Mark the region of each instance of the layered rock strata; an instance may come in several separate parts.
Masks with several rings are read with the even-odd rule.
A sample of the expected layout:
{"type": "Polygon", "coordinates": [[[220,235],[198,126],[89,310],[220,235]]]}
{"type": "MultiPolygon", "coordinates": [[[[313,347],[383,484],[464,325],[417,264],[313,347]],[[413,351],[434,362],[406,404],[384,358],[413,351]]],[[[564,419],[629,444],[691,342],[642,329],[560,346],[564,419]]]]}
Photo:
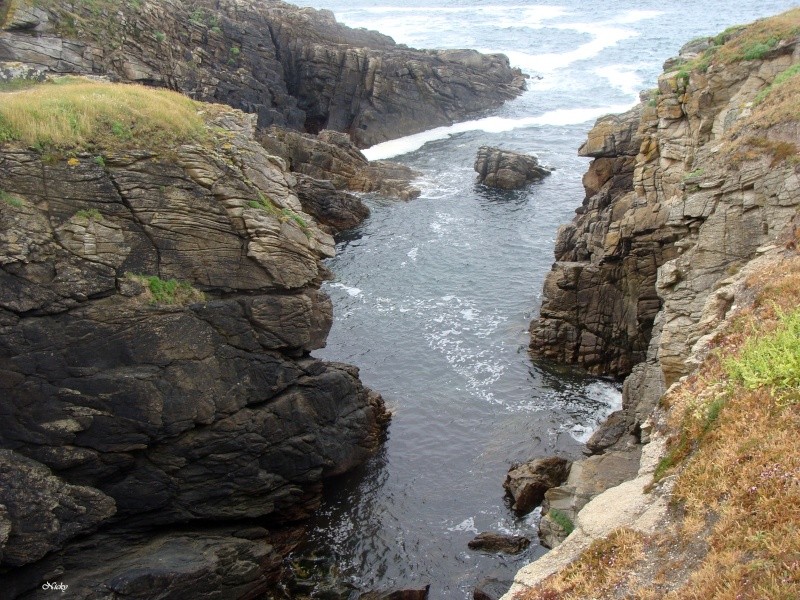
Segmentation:
{"type": "Polygon", "coordinates": [[[302,208],[285,165],[255,141],[256,116],[218,108],[205,111],[212,142],[155,151],[136,150],[66,156],[6,145],[0,154],[0,390],[2,398],[0,477],[0,542],[3,568],[33,565],[3,573],[4,584],[17,593],[40,586],[46,573],[63,573],[59,579],[87,598],[106,590],[141,599],[174,582],[173,597],[202,597],[205,584],[240,595],[266,584],[265,568],[277,560],[264,531],[233,535],[242,524],[205,539],[190,527],[267,518],[272,524],[303,518],[318,504],[321,479],[344,472],[363,461],[376,446],[387,418],[381,397],[361,385],[354,367],[317,361],[308,352],[324,345],[332,316],[330,301],[318,288],[325,273],[319,259],[333,255],[333,241],[302,208]],[[81,569],[104,561],[100,556],[80,562],[80,537],[101,527],[166,528],[188,526],[185,537],[141,541],[150,547],[113,547],[113,539],[87,544],[108,550],[104,568],[91,575],[81,569]]]}
{"type": "Polygon", "coordinates": [[[796,116],[796,66],[800,59],[797,35],[774,38],[750,61],[735,38],[749,30],[743,28],[685,47],[680,58],[668,61],[658,86],[640,105],[622,116],[600,118],[580,152],[595,158],[583,180],[587,196],[574,221],[559,231],[555,264],[546,281],[541,315],[532,326],[532,354],[583,366],[592,372],[627,376],[623,391],[623,405],[589,441],[589,450],[600,455],[574,463],[567,485],[547,491],[545,504],[569,515],[576,530],[570,535],[554,526],[553,519],[543,518],[544,536],[552,543],[567,542],[520,573],[507,599],[539,582],[575,559],[591,542],[622,526],[650,534],[668,525],[666,507],[670,491],[668,482],[656,493],[648,494],[656,467],[665,454],[665,439],[652,433],[657,403],[668,387],[677,385],[708,355],[712,338],[735,310],[752,302],[747,280],[796,253],[800,184],[797,165],[800,147],[796,116]],[[733,38],[733,49],[719,48],[733,38]]]}
{"type": "Polygon", "coordinates": [[[299,8],[279,1],[225,0],[114,2],[107,0],[67,5],[50,0],[39,2],[1,0],[0,5],[0,60],[35,66],[49,73],[107,75],[119,80],[176,89],[198,100],[219,102],[256,114],[261,128],[272,124],[314,133],[327,129],[345,132],[361,147],[464,119],[468,115],[497,106],[520,93],[525,83],[520,70],[511,69],[505,55],[484,55],[470,50],[420,51],[401,46],[377,32],[351,29],[337,23],[330,11],[299,8]]]}
{"type": "Polygon", "coordinates": [[[415,171],[403,165],[386,161],[368,161],[364,155],[350,140],[347,135],[335,131],[325,130],[316,135],[303,134],[283,128],[272,127],[260,132],[259,141],[268,151],[286,158],[292,171],[315,179],[329,180],[336,189],[360,192],[375,192],[385,196],[408,200],[419,196],[420,191],[410,183],[419,175],[415,171]]]}

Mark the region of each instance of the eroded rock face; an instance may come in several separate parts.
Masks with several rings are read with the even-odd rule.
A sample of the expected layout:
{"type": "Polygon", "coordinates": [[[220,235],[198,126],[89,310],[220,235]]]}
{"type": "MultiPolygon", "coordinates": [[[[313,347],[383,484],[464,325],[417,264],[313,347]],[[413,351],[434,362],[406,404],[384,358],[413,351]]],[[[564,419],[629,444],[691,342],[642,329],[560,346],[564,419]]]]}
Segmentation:
{"type": "MultiPolygon", "coordinates": [[[[555,251],[557,261],[546,280],[540,317],[531,326],[531,351],[534,355],[579,365],[591,372],[624,376],[647,359],[630,386],[651,390],[656,394],[689,370],[682,360],[707,328],[703,311],[724,313],[730,301],[714,295],[714,287],[761,246],[780,235],[796,213],[795,174],[790,164],[771,171],[772,158],[766,152],[737,168],[729,168],[718,151],[728,135],[748,113],[743,107],[772,79],[796,60],[797,44],[785,44],[763,60],[738,63],[704,73],[694,73],[688,82],[675,70],[660,76],[658,94],[624,115],[600,118],[579,154],[595,158],[583,180],[587,195],[573,222],[560,228],[555,251]],[[655,364],[659,373],[644,371],[655,364]]],[[[797,140],[797,131],[766,132],[766,138],[797,140]]]]}
{"type": "Polygon", "coordinates": [[[320,180],[329,180],[336,189],[363,192],[376,192],[389,197],[394,197],[406,200],[418,197],[421,191],[410,184],[419,175],[407,166],[385,161],[375,161],[369,162],[345,134],[330,130],[325,130],[316,135],[303,134],[283,128],[272,127],[261,132],[258,138],[261,143],[268,151],[286,158],[292,171],[320,180]]]}
{"type": "Polygon", "coordinates": [[[300,8],[277,1],[238,0],[178,2],[148,1],[133,7],[121,2],[87,5],[36,7],[24,0],[4,3],[0,28],[0,61],[17,61],[55,73],[104,74],[124,81],[169,87],[201,100],[219,102],[256,114],[261,127],[273,124],[316,133],[326,128],[346,132],[360,148],[462,119],[472,113],[494,107],[519,94],[525,85],[521,71],[511,68],[505,55],[483,55],[471,50],[418,51],[397,45],[389,38],[376,32],[350,29],[337,23],[330,11],[300,8]]]}
{"type": "Polygon", "coordinates": [[[506,190],[519,189],[532,182],[540,180],[550,174],[549,170],[540,165],[537,157],[489,146],[480,146],[473,169],[478,172],[478,182],[488,186],[506,190]]]}
{"type": "Polygon", "coordinates": [[[523,536],[515,536],[493,532],[482,532],[467,544],[469,548],[486,552],[495,552],[511,554],[517,554],[527,548],[530,544],[530,540],[523,536]]]}
{"type": "MultiPolygon", "coordinates": [[[[307,353],[324,345],[332,318],[330,301],[319,289],[322,258],[333,254],[333,241],[302,208],[292,189],[293,177],[254,140],[255,117],[231,111],[210,124],[227,131],[226,143],[211,147],[183,146],[168,154],[122,154],[99,161],[88,155],[53,160],[30,150],[5,147],[0,155],[0,188],[12,202],[0,202],[0,443],[4,448],[2,474],[22,483],[33,477],[44,486],[36,494],[19,485],[3,486],[0,539],[4,539],[3,566],[30,563],[102,524],[137,528],[267,517],[277,521],[304,517],[319,502],[320,481],[360,464],[376,446],[387,418],[381,397],[360,385],[355,367],[318,361],[307,353]],[[184,282],[173,297],[157,297],[147,277],[184,282]],[[62,507],[44,518],[57,495],[62,507]]],[[[255,552],[254,563],[265,548],[224,540],[207,552],[255,552]]],[[[210,560],[200,542],[189,542],[201,562],[210,560]]],[[[77,568],[62,579],[89,585],[77,568]]],[[[182,571],[188,581],[207,567],[182,571]]],[[[33,576],[15,572],[10,577],[36,583],[33,576]]],[[[135,578],[122,587],[139,589],[143,583],[135,578]]]]}

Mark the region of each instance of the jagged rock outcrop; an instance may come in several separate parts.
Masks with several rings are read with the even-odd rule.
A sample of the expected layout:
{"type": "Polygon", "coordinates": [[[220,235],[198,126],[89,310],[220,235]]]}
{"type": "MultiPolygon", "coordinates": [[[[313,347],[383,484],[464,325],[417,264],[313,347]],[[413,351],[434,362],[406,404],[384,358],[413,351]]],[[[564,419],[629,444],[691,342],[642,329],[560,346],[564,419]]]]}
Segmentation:
{"type": "Polygon", "coordinates": [[[58,571],[79,597],[98,597],[109,589],[130,598],[145,598],[161,585],[173,587],[174,597],[200,597],[217,588],[253,593],[269,578],[258,570],[279,560],[266,538],[253,541],[229,531],[204,540],[200,528],[217,523],[267,517],[273,524],[304,517],[318,504],[321,479],[344,472],[363,461],[377,445],[387,417],[381,397],[361,385],[356,367],[317,361],[308,352],[323,345],[332,319],[331,303],[318,289],[324,272],[319,259],[333,255],[333,241],[302,208],[283,160],[269,155],[255,140],[255,116],[215,107],[204,112],[211,141],[150,150],[116,150],[97,155],[79,151],[66,156],[6,144],[0,153],[0,411],[1,477],[17,483],[2,486],[0,520],[3,567],[41,561],[2,575],[16,593],[40,586],[44,575],[58,571]],[[153,540],[140,533],[137,544],[110,550],[114,540],[90,542],[84,549],[105,547],[108,557],[94,574],[82,571],[80,535],[98,528],[167,528],[181,523],[187,537],[153,540]],[[42,482],[38,490],[26,489],[28,480],[42,482]]]}
{"type": "Polygon", "coordinates": [[[231,0],[149,0],[134,3],[98,2],[66,5],[50,1],[40,2],[1,0],[0,5],[0,61],[14,61],[55,73],[107,75],[122,81],[169,87],[201,100],[219,102],[256,114],[261,127],[273,124],[314,133],[326,128],[348,133],[359,148],[459,120],[473,113],[493,107],[519,94],[525,85],[521,71],[510,68],[506,57],[467,50],[420,51],[401,46],[377,32],[350,29],[337,23],[330,11],[299,8],[279,1],[231,0]]]}
{"type": "Polygon", "coordinates": [[[519,189],[532,182],[540,180],[550,174],[549,170],[540,165],[537,157],[489,146],[481,146],[478,151],[474,165],[474,170],[478,172],[478,182],[488,186],[506,190],[519,189]]]}
{"type": "Polygon", "coordinates": [[[276,127],[271,127],[261,132],[258,139],[268,151],[286,158],[292,171],[320,180],[329,180],[336,189],[363,192],[376,192],[388,197],[396,197],[406,200],[418,197],[421,191],[410,184],[419,174],[406,166],[386,161],[368,161],[346,135],[332,130],[325,130],[314,136],[276,127]]]}
{"type": "MultiPolygon", "coordinates": [[[[556,252],[558,261],[547,279],[541,317],[532,324],[532,353],[582,365],[595,373],[628,374],[623,391],[623,407],[590,439],[590,450],[601,454],[573,464],[570,480],[590,467],[598,472],[583,479],[586,495],[570,484],[547,491],[546,509],[559,509],[572,519],[576,529],[557,549],[518,573],[516,584],[504,598],[510,599],[571,563],[594,541],[621,527],[649,535],[673,527],[666,509],[673,483],[666,477],[653,492],[654,472],[667,464],[664,413],[657,406],[667,387],[695,397],[689,374],[707,357],[721,328],[754,299],[749,283],[766,271],[779,269],[782,261],[796,260],[800,203],[800,132],[797,125],[796,100],[800,85],[796,73],[800,55],[796,29],[782,29],[784,23],[797,23],[797,8],[769,22],[730,30],[719,36],[686,45],[680,58],[667,61],[656,92],[626,115],[600,119],[580,152],[596,157],[583,181],[588,194],[573,223],[560,229],[556,252]],[[601,465],[603,461],[620,464],[610,469],[601,465]],[[767,40],[753,52],[760,35],[767,40]]],[[[566,536],[546,514],[542,524],[544,538],[559,544],[566,536]]],[[[711,390],[718,386],[711,380],[702,384],[711,390]]]]}

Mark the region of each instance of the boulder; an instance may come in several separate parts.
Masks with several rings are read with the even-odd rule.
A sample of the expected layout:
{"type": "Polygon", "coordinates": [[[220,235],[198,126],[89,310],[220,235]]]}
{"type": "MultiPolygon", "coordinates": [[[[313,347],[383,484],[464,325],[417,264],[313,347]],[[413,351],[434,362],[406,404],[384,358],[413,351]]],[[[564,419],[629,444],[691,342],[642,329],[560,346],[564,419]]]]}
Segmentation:
{"type": "Polygon", "coordinates": [[[481,580],[477,585],[473,592],[473,600],[498,600],[507,592],[513,581],[507,581],[492,577],[488,577],[481,580]]]}
{"type": "Polygon", "coordinates": [[[551,488],[559,485],[566,480],[570,472],[571,462],[565,459],[557,457],[539,458],[521,465],[513,466],[509,471],[503,486],[514,501],[512,507],[518,514],[527,514],[542,502],[546,491],[551,488]]]}
{"type": "Polygon", "coordinates": [[[470,549],[491,552],[510,554],[517,554],[527,548],[530,544],[530,540],[523,536],[516,536],[492,532],[482,532],[467,544],[470,549]]]}
{"type": "Polygon", "coordinates": [[[519,189],[532,182],[540,180],[550,174],[550,170],[539,165],[538,157],[487,146],[481,146],[478,151],[474,167],[478,174],[478,181],[485,185],[506,190],[519,189]]]}
{"type": "Polygon", "coordinates": [[[359,596],[359,600],[428,600],[430,585],[426,585],[424,588],[408,589],[399,590],[388,592],[370,592],[364,593],[359,596]]]}
{"type": "Polygon", "coordinates": [[[298,196],[304,211],[310,214],[330,233],[335,233],[358,226],[369,216],[370,212],[366,205],[357,197],[349,193],[337,190],[330,181],[316,179],[302,175],[296,175],[297,182],[294,189],[298,196]]]}

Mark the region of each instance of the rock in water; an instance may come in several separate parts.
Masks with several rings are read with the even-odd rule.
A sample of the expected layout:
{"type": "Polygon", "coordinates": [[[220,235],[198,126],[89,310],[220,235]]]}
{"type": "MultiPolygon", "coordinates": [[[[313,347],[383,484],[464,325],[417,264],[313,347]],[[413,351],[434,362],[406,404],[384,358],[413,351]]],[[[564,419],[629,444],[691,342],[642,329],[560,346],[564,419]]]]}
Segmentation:
{"type": "Polygon", "coordinates": [[[515,536],[493,532],[482,532],[467,544],[470,549],[488,552],[494,552],[510,554],[516,554],[527,548],[530,544],[530,540],[523,536],[515,536]]]}
{"type": "Polygon", "coordinates": [[[504,483],[504,487],[514,500],[513,509],[521,514],[527,514],[542,502],[546,491],[563,483],[569,475],[571,463],[565,459],[557,457],[548,457],[534,460],[511,468],[504,483]]]}
{"type": "Polygon", "coordinates": [[[360,595],[358,600],[428,600],[430,584],[428,585],[423,588],[415,589],[407,589],[388,592],[368,592],[360,595]]]}
{"type": "Polygon", "coordinates": [[[480,146],[474,166],[479,175],[477,181],[488,186],[507,190],[518,189],[534,181],[538,181],[550,174],[550,170],[539,165],[538,157],[487,146],[480,146]]]}

